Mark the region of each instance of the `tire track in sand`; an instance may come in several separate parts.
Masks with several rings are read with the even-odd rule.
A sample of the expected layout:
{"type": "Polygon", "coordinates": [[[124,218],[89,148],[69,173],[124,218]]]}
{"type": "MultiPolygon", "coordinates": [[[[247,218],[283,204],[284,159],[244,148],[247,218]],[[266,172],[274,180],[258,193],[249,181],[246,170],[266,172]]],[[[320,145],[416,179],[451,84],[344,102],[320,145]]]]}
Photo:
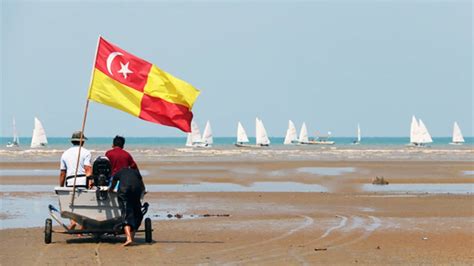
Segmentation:
{"type": "MultiPolygon", "coordinates": [[[[328,249],[339,248],[356,243],[370,236],[381,224],[381,220],[377,217],[371,216],[361,215],[367,217],[372,221],[369,225],[368,223],[358,224],[359,217],[361,216],[353,215],[350,220],[354,220],[353,224],[356,224],[356,228],[360,227],[364,228],[364,233],[360,236],[356,238],[336,245],[330,246],[333,243],[338,242],[347,238],[346,236],[342,236],[325,243],[324,244],[328,249]]],[[[344,229],[344,227],[348,227],[347,222],[349,219],[345,216],[339,215],[336,216],[341,217],[341,221],[338,225],[328,228],[320,237],[309,242],[305,243],[306,246],[314,243],[329,236],[334,230],[344,229]]],[[[242,263],[255,263],[268,262],[274,260],[278,260],[287,256],[284,252],[278,252],[280,253],[267,256],[258,257],[240,261],[242,263]]],[[[304,260],[304,256],[314,254],[314,250],[310,250],[312,251],[300,253],[298,257],[304,260]]],[[[287,249],[281,248],[276,248],[276,249],[265,251],[266,253],[279,250],[285,251],[287,249]]],[[[293,255],[297,257],[296,252],[293,252],[293,255]]]]}
{"type": "MultiPolygon", "coordinates": [[[[231,252],[238,250],[246,249],[266,244],[283,239],[309,226],[313,224],[314,223],[314,219],[308,216],[302,215],[298,215],[298,217],[304,218],[304,222],[300,225],[290,230],[279,236],[261,241],[255,243],[242,245],[235,247],[224,249],[213,251],[205,254],[208,256],[209,255],[213,255],[231,252]]],[[[191,259],[196,259],[196,256],[192,256],[184,258],[180,259],[183,260],[187,261],[191,259]]],[[[241,263],[241,261],[236,261],[234,262],[227,262],[230,263],[241,263]]]]}
{"type": "MultiPolygon", "coordinates": [[[[252,257],[245,260],[238,261],[241,263],[249,263],[267,259],[275,258],[279,258],[287,255],[285,254],[286,248],[275,248],[273,249],[267,250],[264,252],[266,256],[262,256],[258,257],[258,254],[263,252],[249,253],[251,254],[245,254],[245,256],[252,257]],[[269,253],[274,253],[278,252],[277,254],[267,255],[269,253]]],[[[340,219],[339,223],[326,229],[326,231],[318,238],[306,243],[307,244],[313,243],[324,238],[328,236],[332,231],[340,229],[347,225],[348,217],[341,215],[335,215],[340,219]]],[[[295,253],[295,249],[291,248],[291,255],[296,258],[299,263],[301,259],[303,261],[305,259],[295,253]]]]}

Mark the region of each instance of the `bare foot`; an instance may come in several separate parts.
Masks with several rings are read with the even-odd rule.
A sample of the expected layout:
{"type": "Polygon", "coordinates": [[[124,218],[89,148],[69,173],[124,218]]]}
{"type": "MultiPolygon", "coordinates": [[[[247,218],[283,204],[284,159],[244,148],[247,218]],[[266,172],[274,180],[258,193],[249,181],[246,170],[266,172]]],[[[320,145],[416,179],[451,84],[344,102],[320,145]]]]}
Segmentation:
{"type": "Polygon", "coordinates": [[[127,241],[121,246],[129,246],[133,244],[133,242],[130,238],[130,241],[128,238],[127,241]]]}

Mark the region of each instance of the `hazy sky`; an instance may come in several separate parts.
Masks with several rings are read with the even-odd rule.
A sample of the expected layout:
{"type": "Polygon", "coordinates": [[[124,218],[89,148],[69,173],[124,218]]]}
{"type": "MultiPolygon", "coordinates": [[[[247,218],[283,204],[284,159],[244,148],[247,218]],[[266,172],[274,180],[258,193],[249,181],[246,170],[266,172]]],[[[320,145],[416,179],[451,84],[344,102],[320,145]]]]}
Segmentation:
{"type": "MultiPolygon", "coordinates": [[[[433,136],[450,136],[454,120],[458,121],[465,135],[473,135],[472,1],[228,1],[224,3],[212,1],[99,1],[35,1],[3,0],[1,6],[1,136],[11,136],[11,119],[15,115],[20,136],[31,136],[34,115],[42,121],[48,136],[68,136],[81,125],[97,40],[99,34],[124,49],[157,65],[166,71],[191,83],[202,91],[192,111],[202,130],[206,121],[210,119],[215,136],[234,136],[238,120],[242,122],[250,135],[254,135],[256,115],[262,119],[270,136],[284,136],[289,118],[299,127],[305,121],[311,136],[316,129],[324,132],[331,130],[334,136],[353,136],[359,121],[364,136],[408,136],[412,114],[422,118],[433,136]]],[[[89,136],[184,136],[180,130],[147,122],[110,107],[91,102],[85,133],[89,136]]]]}

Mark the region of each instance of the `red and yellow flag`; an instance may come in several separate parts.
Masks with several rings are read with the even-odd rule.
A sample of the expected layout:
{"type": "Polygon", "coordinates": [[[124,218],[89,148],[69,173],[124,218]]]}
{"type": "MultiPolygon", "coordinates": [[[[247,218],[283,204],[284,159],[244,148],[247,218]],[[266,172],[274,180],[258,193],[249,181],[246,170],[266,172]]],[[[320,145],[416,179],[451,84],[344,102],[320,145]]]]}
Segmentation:
{"type": "Polygon", "coordinates": [[[121,110],[145,120],[164,125],[176,127],[186,132],[191,132],[190,124],[193,117],[191,110],[194,103],[200,92],[191,85],[165,72],[156,66],[123,50],[100,37],[96,57],[92,81],[88,96],[89,99],[121,110]]]}

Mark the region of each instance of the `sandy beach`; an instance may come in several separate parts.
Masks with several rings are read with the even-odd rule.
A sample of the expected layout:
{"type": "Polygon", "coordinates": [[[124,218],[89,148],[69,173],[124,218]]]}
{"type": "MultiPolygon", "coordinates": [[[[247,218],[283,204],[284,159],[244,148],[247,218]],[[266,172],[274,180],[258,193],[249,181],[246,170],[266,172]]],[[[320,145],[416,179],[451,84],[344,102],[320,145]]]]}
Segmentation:
{"type": "MultiPolygon", "coordinates": [[[[361,185],[370,183],[374,176],[383,176],[392,184],[474,184],[473,176],[469,174],[474,168],[472,162],[400,161],[333,161],[319,162],[315,161],[161,162],[141,161],[138,165],[146,172],[145,179],[147,185],[198,184],[202,182],[239,184],[245,187],[257,182],[294,182],[304,184],[318,184],[329,189],[325,193],[289,192],[149,192],[145,198],[162,214],[148,213],[153,220],[153,244],[144,243],[143,234],[139,234],[136,246],[124,248],[120,245],[124,238],[107,237],[98,242],[94,238],[57,234],[53,234],[53,244],[43,244],[43,227],[1,229],[1,265],[86,264],[110,265],[117,264],[257,264],[261,265],[348,264],[463,264],[472,265],[474,261],[474,199],[472,194],[432,193],[387,193],[364,191],[361,185]],[[185,215],[183,219],[166,219],[162,213],[185,215]]],[[[53,176],[12,176],[2,175],[1,185],[41,184],[54,186],[58,180],[53,176]]],[[[1,169],[56,169],[57,163],[7,163],[0,163],[1,169]]],[[[33,195],[27,191],[12,193],[2,192],[2,197],[28,197],[33,195]]],[[[1,219],[9,219],[8,214],[2,213],[1,219]]],[[[48,206],[43,206],[45,219],[48,206]]]]}

